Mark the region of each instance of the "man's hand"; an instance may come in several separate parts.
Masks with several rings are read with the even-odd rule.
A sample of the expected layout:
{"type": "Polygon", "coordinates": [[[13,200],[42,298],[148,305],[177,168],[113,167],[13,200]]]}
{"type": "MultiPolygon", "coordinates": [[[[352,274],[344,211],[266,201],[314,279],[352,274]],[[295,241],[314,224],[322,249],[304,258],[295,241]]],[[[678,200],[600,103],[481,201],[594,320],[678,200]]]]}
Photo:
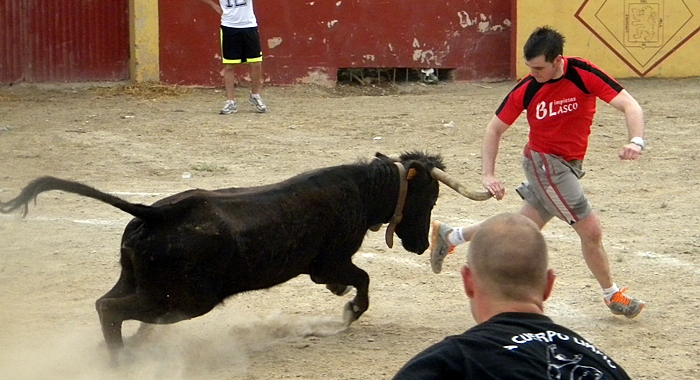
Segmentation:
{"type": "Polygon", "coordinates": [[[505,188],[502,182],[495,177],[496,176],[488,175],[482,178],[482,184],[486,190],[488,190],[497,200],[501,200],[505,194],[505,188]]]}
{"type": "Polygon", "coordinates": [[[621,160],[636,160],[640,156],[642,149],[640,146],[633,143],[629,143],[624,145],[622,149],[619,151],[618,155],[621,160]]]}

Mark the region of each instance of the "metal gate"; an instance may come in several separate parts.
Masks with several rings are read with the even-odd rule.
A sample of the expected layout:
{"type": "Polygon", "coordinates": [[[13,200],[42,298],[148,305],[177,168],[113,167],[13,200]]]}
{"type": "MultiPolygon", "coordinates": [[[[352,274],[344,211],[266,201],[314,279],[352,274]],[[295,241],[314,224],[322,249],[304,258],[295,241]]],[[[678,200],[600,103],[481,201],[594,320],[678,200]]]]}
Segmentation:
{"type": "Polygon", "coordinates": [[[112,0],[108,1],[92,0],[0,0],[0,83],[13,83],[22,81],[35,82],[63,82],[124,80],[128,78],[129,56],[129,37],[128,0],[112,0]]]}

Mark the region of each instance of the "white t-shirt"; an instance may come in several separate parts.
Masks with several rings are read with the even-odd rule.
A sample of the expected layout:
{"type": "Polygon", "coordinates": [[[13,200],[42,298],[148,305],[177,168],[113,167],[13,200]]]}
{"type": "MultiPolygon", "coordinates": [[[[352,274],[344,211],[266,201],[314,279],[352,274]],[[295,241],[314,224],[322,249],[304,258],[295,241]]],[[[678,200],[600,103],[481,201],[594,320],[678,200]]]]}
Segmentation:
{"type": "Polygon", "coordinates": [[[222,11],[221,25],[236,28],[240,28],[257,27],[257,22],[253,8],[253,0],[219,0],[222,11]]]}

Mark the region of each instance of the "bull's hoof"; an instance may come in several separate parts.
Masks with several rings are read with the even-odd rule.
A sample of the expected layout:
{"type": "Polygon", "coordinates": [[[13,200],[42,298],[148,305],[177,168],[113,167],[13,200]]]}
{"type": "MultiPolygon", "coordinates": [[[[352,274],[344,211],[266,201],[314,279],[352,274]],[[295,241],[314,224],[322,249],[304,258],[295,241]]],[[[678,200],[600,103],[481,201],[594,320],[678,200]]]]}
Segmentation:
{"type": "Polygon", "coordinates": [[[332,293],[337,295],[340,296],[346,295],[353,287],[351,285],[331,284],[327,284],[326,286],[332,293]]]}
{"type": "Polygon", "coordinates": [[[351,301],[346,304],[344,308],[343,319],[346,326],[348,326],[358,319],[362,315],[363,311],[360,311],[360,308],[353,302],[351,301]]]}
{"type": "Polygon", "coordinates": [[[129,346],[140,346],[147,342],[151,338],[156,326],[152,324],[142,322],[139,327],[135,334],[127,338],[126,344],[129,346]]]}
{"type": "Polygon", "coordinates": [[[109,365],[114,368],[131,365],[137,361],[137,357],[129,350],[123,347],[118,349],[108,349],[109,361],[109,365]]]}

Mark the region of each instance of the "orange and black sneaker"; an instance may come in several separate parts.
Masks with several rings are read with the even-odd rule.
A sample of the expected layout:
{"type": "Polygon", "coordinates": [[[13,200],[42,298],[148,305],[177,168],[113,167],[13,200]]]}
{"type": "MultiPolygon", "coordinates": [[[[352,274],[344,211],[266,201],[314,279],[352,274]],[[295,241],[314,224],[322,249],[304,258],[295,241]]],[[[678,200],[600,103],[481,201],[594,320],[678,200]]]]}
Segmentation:
{"type": "Polygon", "coordinates": [[[623,294],[629,288],[623,287],[618,292],[613,295],[609,301],[605,299],[606,304],[614,315],[623,315],[628,318],[634,318],[641,312],[645,305],[645,302],[637,299],[628,297],[623,294]]]}
{"type": "Polygon", "coordinates": [[[431,267],[434,273],[439,274],[442,269],[442,263],[447,255],[453,253],[455,247],[450,244],[447,238],[448,234],[452,231],[452,227],[437,220],[433,222],[433,227],[431,237],[430,257],[431,267]]]}

